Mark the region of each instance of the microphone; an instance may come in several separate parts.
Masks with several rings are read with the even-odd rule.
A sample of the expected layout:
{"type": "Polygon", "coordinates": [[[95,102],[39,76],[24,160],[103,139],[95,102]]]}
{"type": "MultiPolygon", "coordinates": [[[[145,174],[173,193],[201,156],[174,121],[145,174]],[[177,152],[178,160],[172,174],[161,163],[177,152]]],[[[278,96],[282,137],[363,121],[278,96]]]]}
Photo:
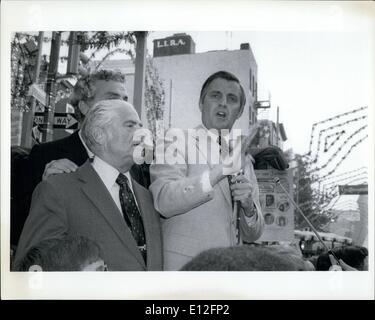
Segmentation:
{"type": "MultiPolygon", "coordinates": [[[[234,201],[232,196],[233,204],[233,214],[235,215],[236,219],[237,240],[237,245],[241,244],[240,243],[240,222],[239,205],[240,207],[239,201],[234,201]]],[[[244,170],[242,168],[240,171],[235,174],[228,176],[228,180],[230,187],[233,183],[234,184],[239,182],[234,182],[234,178],[237,176],[244,174],[244,170]]]]}
{"type": "Polygon", "coordinates": [[[280,186],[283,191],[293,205],[301,215],[310,227],[329,254],[331,254],[339,264],[340,266],[340,261],[331,249],[329,249],[322,239],[318,232],[308,219],[303,212],[295,202],[284,187],[280,182],[280,179],[277,177],[275,177],[274,180],[275,183],[280,186]]]}

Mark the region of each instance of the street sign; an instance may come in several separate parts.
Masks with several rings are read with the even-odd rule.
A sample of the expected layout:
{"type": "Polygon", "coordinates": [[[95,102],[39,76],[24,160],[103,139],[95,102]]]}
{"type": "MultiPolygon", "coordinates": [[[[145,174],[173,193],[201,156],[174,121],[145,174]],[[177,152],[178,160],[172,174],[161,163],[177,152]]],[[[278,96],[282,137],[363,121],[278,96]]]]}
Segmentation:
{"type": "Polygon", "coordinates": [[[40,88],[37,84],[32,84],[29,88],[28,95],[31,96],[32,96],[42,104],[45,105],[46,101],[46,94],[44,90],[40,88]]]}
{"type": "Polygon", "coordinates": [[[78,127],[78,122],[76,119],[74,114],[70,113],[55,113],[54,116],[54,128],[69,129],[77,129],[78,127]]]}
{"type": "Polygon", "coordinates": [[[339,194],[342,195],[367,195],[368,193],[368,186],[367,184],[365,185],[339,185],[339,194]]]}
{"type": "MultiPolygon", "coordinates": [[[[77,129],[78,127],[78,122],[73,113],[54,113],[54,119],[53,128],[58,129],[77,129]]],[[[35,112],[37,113],[34,113],[34,125],[38,125],[41,126],[45,125],[44,120],[44,113],[39,112],[35,112]]]]}
{"type": "Polygon", "coordinates": [[[33,122],[33,124],[34,122],[33,127],[40,125],[43,125],[44,121],[44,118],[43,113],[35,113],[34,115],[33,122]]]}

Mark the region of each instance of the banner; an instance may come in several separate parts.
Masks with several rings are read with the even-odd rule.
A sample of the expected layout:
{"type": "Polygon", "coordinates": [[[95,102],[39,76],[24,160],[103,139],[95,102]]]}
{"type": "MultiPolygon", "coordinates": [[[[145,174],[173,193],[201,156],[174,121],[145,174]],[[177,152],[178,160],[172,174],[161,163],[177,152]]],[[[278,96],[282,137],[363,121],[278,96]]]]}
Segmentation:
{"type": "Polygon", "coordinates": [[[294,208],[287,196],[280,186],[276,185],[274,181],[276,177],[280,179],[280,183],[293,199],[293,178],[292,171],[290,170],[281,171],[273,169],[268,169],[266,170],[255,170],[258,181],[260,196],[260,201],[263,215],[265,222],[265,228],[263,234],[260,239],[257,240],[260,242],[265,241],[269,242],[278,241],[294,241],[294,208]]]}

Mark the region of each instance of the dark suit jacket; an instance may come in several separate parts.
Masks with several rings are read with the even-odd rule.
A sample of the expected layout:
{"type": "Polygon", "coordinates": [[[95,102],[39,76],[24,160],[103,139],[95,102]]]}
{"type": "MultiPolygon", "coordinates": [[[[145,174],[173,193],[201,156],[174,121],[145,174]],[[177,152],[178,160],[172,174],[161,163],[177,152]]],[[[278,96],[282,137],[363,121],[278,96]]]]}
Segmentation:
{"type": "Polygon", "coordinates": [[[52,238],[59,238],[65,235],[81,235],[92,239],[100,246],[103,258],[111,271],[138,271],[151,270],[155,271],[162,270],[162,250],[159,214],[154,210],[151,193],[132,179],[134,192],[143,219],[145,231],[147,248],[147,268],[127,225],[108,191],[90,163],[88,161],[74,173],[54,175],[39,184],[35,190],[29,216],[26,221],[19,243],[16,254],[15,262],[16,266],[27,252],[30,247],[45,239],[52,238]]]}

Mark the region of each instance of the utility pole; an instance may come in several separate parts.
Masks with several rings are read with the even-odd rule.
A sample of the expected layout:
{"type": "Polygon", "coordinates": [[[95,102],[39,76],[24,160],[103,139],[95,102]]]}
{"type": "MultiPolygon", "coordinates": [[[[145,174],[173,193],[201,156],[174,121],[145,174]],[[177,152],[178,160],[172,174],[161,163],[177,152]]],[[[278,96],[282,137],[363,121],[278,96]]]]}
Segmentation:
{"type": "Polygon", "coordinates": [[[147,43],[146,45],[147,33],[145,32],[135,32],[136,40],[136,51],[135,66],[134,89],[133,103],[136,110],[141,120],[142,120],[142,110],[144,103],[144,97],[145,75],[146,57],[147,43]]]}
{"type": "Polygon", "coordinates": [[[81,47],[78,43],[78,32],[72,32],[74,31],[70,32],[69,43],[68,61],[66,74],[69,75],[77,75],[78,73],[78,68],[80,56],[80,51],[81,47]]]}
{"type": "Polygon", "coordinates": [[[52,38],[50,54],[50,58],[47,77],[46,94],[46,102],[44,115],[43,128],[42,141],[45,142],[52,141],[53,135],[54,110],[55,108],[56,86],[56,78],[58,67],[59,58],[61,42],[61,32],[52,32],[52,38]]]}
{"type": "MultiPolygon", "coordinates": [[[[31,103],[29,112],[24,112],[23,115],[22,133],[21,140],[21,145],[27,148],[32,148],[32,137],[31,133],[33,124],[33,117],[35,112],[36,102],[36,98],[31,96],[31,103]]],[[[34,75],[33,73],[32,83],[36,85],[38,82],[40,70],[41,61],[43,44],[44,32],[40,31],[38,37],[38,51],[36,59],[35,70],[34,75]]]]}

